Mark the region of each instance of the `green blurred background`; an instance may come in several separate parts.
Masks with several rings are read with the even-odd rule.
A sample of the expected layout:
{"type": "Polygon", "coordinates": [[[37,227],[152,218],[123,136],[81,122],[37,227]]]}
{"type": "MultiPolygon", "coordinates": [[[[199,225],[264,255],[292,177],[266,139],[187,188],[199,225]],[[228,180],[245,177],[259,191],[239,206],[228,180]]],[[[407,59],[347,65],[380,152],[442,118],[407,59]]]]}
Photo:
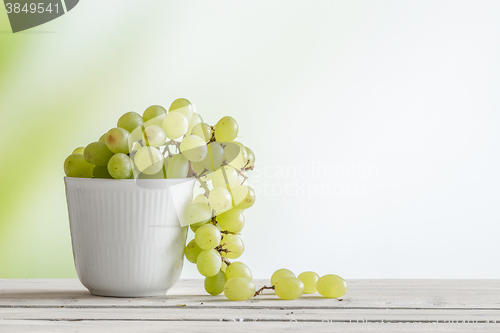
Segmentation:
{"type": "MultiPolygon", "coordinates": [[[[176,98],[185,97],[193,101],[206,122],[213,124],[224,115],[232,115],[240,125],[239,140],[255,152],[258,164],[250,184],[257,191],[257,202],[247,213],[243,240],[247,249],[240,259],[250,266],[256,278],[265,278],[282,266],[297,272],[311,270],[322,274],[335,273],[347,278],[498,278],[499,268],[493,264],[498,248],[500,184],[498,145],[500,139],[499,1],[454,1],[344,0],[286,1],[182,0],[118,1],[82,0],[72,11],[42,26],[12,35],[2,4],[0,15],[0,278],[75,277],[63,179],[63,161],[75,148],[95,141],[115,124],[120,115],[131,110],[139,113],[152,104],[168,105],[176,98]],[[332,171],[326,176],[318,176],[321,167],[332,171]],[[358,170],[374,170],[360,175],[358,170]]],[[[182,278],[199,278],[195,265],[185,264],[182,278]]]]}

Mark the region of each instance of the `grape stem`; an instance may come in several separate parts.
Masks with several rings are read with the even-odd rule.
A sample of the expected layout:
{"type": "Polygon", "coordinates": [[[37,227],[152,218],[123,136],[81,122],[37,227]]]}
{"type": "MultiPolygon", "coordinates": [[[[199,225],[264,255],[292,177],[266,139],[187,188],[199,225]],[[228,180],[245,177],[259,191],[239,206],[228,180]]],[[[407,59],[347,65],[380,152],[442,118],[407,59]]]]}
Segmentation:
{"type": "Polygon", "coordinates": [[[229,262],[227,258],[223,257],[221,257],[222,261],[228,266],[232,264],[231,263],[230,260],[229,262]]]}
{"type": "Polygon", "coordinates": [[[228,244],[224,243],[220,245],[216,246],[218,247],[213,248],[220,253],[221,252],[225,252],[226,254],[232,252],[230,251],[226,248],[223,247],[223,246],[228,244]]]}
{"type": "Polygon", "coordinates": [[[214,142],[216,141],[215,136],[215,131],[214,126],[210,126],[211,130],[211,137],[208,143],[206,144],[212,143],[210,142],[214,142]]]}
{"type": "Polygon", "coordinates": [[[230,166],[237,171],[238,174],[243,177],[243,180],[241,184],[239,185],[243,185],[248,178],[245,173],[244,171],[249,170],[253,170],[253,166],[251,167],[246,168],[249,162],[243,167],[240,169],[234,167],[230,165],[227,161],[228,160],[224,160],[222,164],[223,166],[228,165],[230,166]]]}
{"type": "Polygon", "coordinates": [[[243,180],[241,184],[239,185],[243,185],[248,178],[242,171],[238,171],[239,173],[243,178],[243,180]]]}
{"type": "Polygon", "coordinates": [[[264,286],[257,291],[255,293],[253,297],[257,296],[263,292],[263,290],[268,289],[274,290],[275,288],[275,286],[271,286],[269,287],[264,285],[264,286]]]}
{"type": "Polygon", "coordinates": [[[200,184],[200,188],[203,188],[205,192],[204,194],[207,198],[211,190],[208,187],[207,182],[203,181],[200,176],[195,171],[193,167],[193,162],[191,161],[189,161],[189,166],[188,177],[192,177],[193,176],[197,179],[200,184]]]}
{"type": "Polygon", "coordinates": [[[227,230],[223,230],[222,232],[221,230],[221,234],[228,234],[237,235],[241,235],[240,233],[228,231],[227,230]]]}
{"type": "Polygon", "coordinates": [[[164,151],[168,152],[168,157],[172,157],[173,155],[170,150],[168,145],[165,146],[166,150],[164,151]]]}

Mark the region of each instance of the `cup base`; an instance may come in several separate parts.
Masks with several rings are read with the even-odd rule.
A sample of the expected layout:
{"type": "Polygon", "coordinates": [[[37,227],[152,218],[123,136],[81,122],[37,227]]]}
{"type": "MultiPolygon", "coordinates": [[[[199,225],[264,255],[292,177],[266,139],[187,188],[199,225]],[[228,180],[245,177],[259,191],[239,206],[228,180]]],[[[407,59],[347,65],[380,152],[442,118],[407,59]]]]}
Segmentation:
{"type": "Polygon", "coordinates": [[[97,296],[108,297],[131,298],[146,297],[161,296],[165,296],[168,290],[167,288],[167,290],[151,291],[140,291],[136,292],[126,291],[121,292],[119,291],[94,290],[89,290],[92,295],[97,296]]]}

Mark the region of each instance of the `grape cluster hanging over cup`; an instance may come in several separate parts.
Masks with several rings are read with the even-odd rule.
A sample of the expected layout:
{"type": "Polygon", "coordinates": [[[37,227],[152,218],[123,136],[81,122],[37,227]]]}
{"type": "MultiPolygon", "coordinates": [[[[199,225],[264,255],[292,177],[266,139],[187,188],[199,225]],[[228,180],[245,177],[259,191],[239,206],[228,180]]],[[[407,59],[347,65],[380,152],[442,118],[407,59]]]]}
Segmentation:
{"type": "Polygon", "coordinates": [[[238,134],[238,124],[232,117],[226,116],[219,120],[215,126],[208,125],[194,109],[193,105],[186,99],[181,98],[174,101],[168,110],[158,105],[147,107],[142,116],[135,112],[127,112],[118,119],[117,126],[101,136],[98,141],[76,149],[64,161],[64,170],[67,177],[122,179],[165,179],[196,177],[201,192],[187,206],[183,217],[196,236],[185,246],[185,255],[187,260],[197,265],[197,269],[205,278],[204,285],[207,292],[212,295],[218,295],[223,292],[228,299],[242,301],[258,295],[265,289],[273,289],[278,297],[285,299],[295,299],[305,294],[318,292],[325,297],[338,298],[345,294],[348,284],[338,275],[326,275],[320,278],[315,272],[304,272],[297,277],[288,269],[280,269],[273,274],[270,287],[264,286],[257,292],[251,270],[242,262],[229,262],[242,256],[245,247],[240,235],[245,223],[243,212],[254,205],[255,194],[252,188],[244,184],[247,178],[246,173],[254,168],[255,156],[252,150],[235,140],[238,134]]]}

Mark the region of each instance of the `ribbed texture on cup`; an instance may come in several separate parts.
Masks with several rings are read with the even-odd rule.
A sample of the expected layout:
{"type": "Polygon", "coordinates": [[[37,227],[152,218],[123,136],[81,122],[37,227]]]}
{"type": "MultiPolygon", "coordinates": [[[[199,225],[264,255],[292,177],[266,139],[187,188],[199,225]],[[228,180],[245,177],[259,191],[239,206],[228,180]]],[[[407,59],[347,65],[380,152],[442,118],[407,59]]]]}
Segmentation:
{"type": "MultiPolygon", "coordinates": [[[[78,276],[83,285],[94,295],[129,297],[164,295],[168,289],[176,283],[181,273],[183,262],[183,254],[187,231],[187,227],[180,227],[175,207],[168,186],[168,180],[156,180],[166,184],[162,188],[150,189],[137,186],[133,180],[109,180],[66,178],[66,189],[74,258],[78,276]]],[[[192,198],[193,184],[192,180],[187,180],[180,194],[178,190],[175,195],[182,195],[186,202],[192,198]]]]}

